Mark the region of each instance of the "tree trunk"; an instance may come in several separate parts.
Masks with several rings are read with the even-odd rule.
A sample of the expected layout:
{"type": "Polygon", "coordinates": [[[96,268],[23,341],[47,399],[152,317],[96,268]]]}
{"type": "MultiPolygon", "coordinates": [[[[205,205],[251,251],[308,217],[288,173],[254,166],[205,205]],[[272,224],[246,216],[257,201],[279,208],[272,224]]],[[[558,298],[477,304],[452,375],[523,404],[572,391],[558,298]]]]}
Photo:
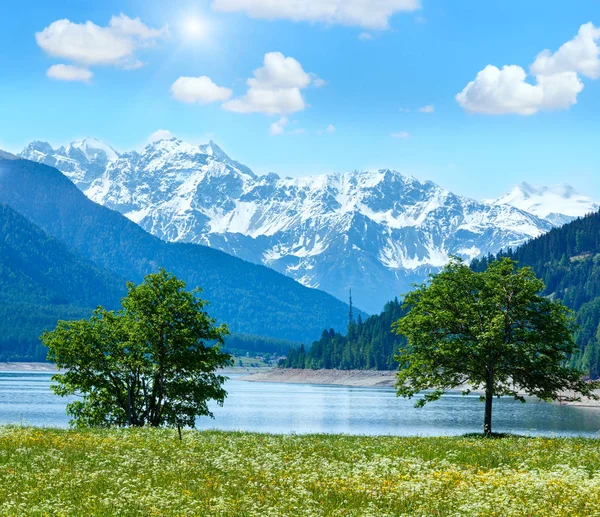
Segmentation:
{"type": "Polygon", "coordinates": [[[485,404],[484,429],[484,434],[489,437],[492,433],[492,406],[494,393],[493,386],[493,374],[488,372],[486,381],[485,404]]]}

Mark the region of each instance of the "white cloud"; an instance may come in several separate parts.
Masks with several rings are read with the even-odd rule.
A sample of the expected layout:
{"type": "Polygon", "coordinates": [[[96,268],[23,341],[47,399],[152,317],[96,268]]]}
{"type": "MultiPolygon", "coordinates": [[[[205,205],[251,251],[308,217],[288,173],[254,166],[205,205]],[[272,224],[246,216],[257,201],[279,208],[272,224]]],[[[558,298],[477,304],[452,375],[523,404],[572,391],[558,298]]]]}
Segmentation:
{"type": "Polygon", "coordinates": [[[411,12],[420,9],[420,0],[255,0],[212,0],[212,6],[214,10],[226,12],[244,12],[251,17],[270,20],[281,19],[296,21],[320,22],[328,24],[339,24],[379,30],[387,29],[392,15],[402,12],[411,12]]]}
{"type": "Polygon", "coordinates": [[[530,67],[530,73],[535,77],[535,82],[528,82],[527,73],[520,65],[505,65],[502,69],[489,65],[477,74],[475,80],[471,82],[455,97],[459,104],[469,112],[495,115],[510,114],[531,115],[541,111],[564,109],[576,104],[578,94],[585,88],[578,74],[594,79],[600,78],[600,48],[597,43],[600,38],[600,29],[589,23],[581,26],[577,35],[558,49],[553,55],[548,49],[540,53],[530,67]]]}
{"type": "Polygon", "coordinates": [[[407,113],[411,112],[411,109],[402,107],[398,110],[402,113],[407,113]]]}
{"type": "Polygon", "coordinates": [[[152,133],[148,138],[148,143],[153,143],[161,140],[170,139],[174,137],[174,135],[168,130],[160,129],[152,133]]]}
{"type": "Polygon", "coordinates": [[[327,128],[323,130],[318,130],[317,133],[321,135],[327,133],[331,134],[335,132],[336,130],[335,126],[333,124],[329,124],[327,128]]]}
{"type": "Polygon", "coordinates": [[[420,107],[418,110],[419,112],[424,113],[430,114],[435,112],[435,107],[432,105],[427,105],[420,107]]]}
{"type": "Polygon", "coordinates": [[[118,17],[112,16],[108,27],[101,27],[90,21],[80,24],[74,23],[67,19],[57,20],[41,31],[35,34],[36,42],[45,52],[51,56],[69,60],[80,65],[88,66],[99,65],[112,65],[124,68],[137,68],[142,64],[135,56],[135,51],[139,48],[151,45],[159,38],[168,35],[168,30],[167,26],[160,29],[152,29],[143,24],[139,18],[132,19],[121,13],[118,17]]]}
{"type": "Polygon", "coordinates": [[[358,37],[362,41],[368,41],[373,39],[373,37],[371,33],[367,32],[361,32],[358,37]]]}
{"type": "Polygon", "coordinates": [[[523,68],[515,65],[505,66],[501,69],[489,64],[485,69],[478,73],[476,79],[468,84],[463,91],[456,96],[458,103],[468,112],[495,115],[510,114],[531,115],[543,110],[549,110],[567,108],[576,103],[577,95],[583,90],[583,85],[575,72],[568,72],[547,76],[539,76],[535,85],[526,82],[527,74],[523,68]]]}
{"type": "Polygon", "coordinates": [[[393,133],[390,135],[394,138],[401,139],[406,139],[410,138],[410,133],[409,133],[406,131],[400,131],[402,132],[393,133]]]}
{"type": "Polygon", "coordinates": [[[263,113],[269,115],[285,115],[304,110],[306,106],[301,90],[307,88],[311,83],[317,86],[322,86],[321,80],[312,75],[305,72],[299,62],[293,58],[284,56],[281,52],[272,52],[266,54],[264,58],[264,65],[254,71],[254,76],[246,81],[249,88],[244,96],[230,100],[223,105],[226,110],[239,113],[263,113]]]}
{"type": "Polygon", "coordinates": [[[199,77],[179,77],[172,85],[170,89],[172,96],[177,100],[188,103],[192,103],[207,104],[219,101],[223,102],[231,98],[233,93],[230,89],[216,85],[209,77],[205,76],[199,77]]]}
{"type": "Polygon", "coordinates": [[[284,133],[285,129],[285,127],[289,125],[289,119],[286,117],[281,117],[280,119],[272,124],[271,125],[269,130],[269,134],[272,136],[276,136],[284,133]]]}
{"type": "Polygon", "coordinates": [[[593,79],[600,77],[600,48],[596,43],[600,38],[600,28],[596,28],[591,22],[581,26],[577,35],[571,40],[561,46],[558,51],[552,54],[550,50],[545,50],[538,55],[535,61],[530,68],[530,72],[536,76],[547,76],[565,72],[575,72],[593,79]]]}
{"type": "Polygon", "coordinates": [[[88,83],[93,78],[93,73],[89,70],[85,68],[70,65],[58,64],[50,67],[46,73],[47,77],[55,80],[66,81],[78,81],[88,83]]]}
{"type": "Polygon", "coordinates": [[[137,38],[142,41],[153,41],[169,34],[168,26],[165,26],[159,29],[154,29],[147,27],[139,18],[132,19],[121,13],[118,17],[114,15],[111,19],[109,24],[111,29],[120,34],[137,38]]]}

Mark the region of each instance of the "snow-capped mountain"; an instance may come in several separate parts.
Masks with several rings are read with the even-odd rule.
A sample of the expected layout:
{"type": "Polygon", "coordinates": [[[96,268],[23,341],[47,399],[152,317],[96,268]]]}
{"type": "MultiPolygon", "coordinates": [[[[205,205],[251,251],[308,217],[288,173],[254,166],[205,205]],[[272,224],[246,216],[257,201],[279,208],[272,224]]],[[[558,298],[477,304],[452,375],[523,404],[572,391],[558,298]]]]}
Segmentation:
{"type": "Polygon", "coordinates": [[[230,158],[214,142],[198,147],[172,138],[148,144],[141,152],[120,153],[91,138],[54,150],[48,143],[34,142],[21,153],[22,157],[55,166],[64,173],[94,201],[123,213],[151,233],[166,240],[205,244],[256,263],[262,263],[290,276],[308,286],[317,287],[345,300],[348,288],[352,287],[356,305],[370,312],[378,312],[386,301],[409,290],[411,283],[420,281],[446,263],[451,254],[470,259],[518,245],[551,229],[553,222],[507,203],[484,203],[456,195],[431,182],[422,182],[390,170],[375,170],[281,179],[277,174],[259,176],[230,158]]]}
{"type": "Polygon", "coordinates": [[[19,156],[57,168],[66,175],[83,190],[87,189],[93,181],[103,174],[108,164],[118,159],[120,155],[110,146],[93,137],[71,143],[68,147],[61,147],[55,150],[47,142],[33,141],[19,156]]]}
{"type": "Polygon", "coordinates": [[[590,198],[579,193],[572,187],[566,184],[550,187],[535,187],[525,182],[517,186],[507,194],[491,202],[497,205],[510,205],[538,216],[551,222],[556,225],[566,224],[574,219],[599,210],[600,206],[590,198]]]}

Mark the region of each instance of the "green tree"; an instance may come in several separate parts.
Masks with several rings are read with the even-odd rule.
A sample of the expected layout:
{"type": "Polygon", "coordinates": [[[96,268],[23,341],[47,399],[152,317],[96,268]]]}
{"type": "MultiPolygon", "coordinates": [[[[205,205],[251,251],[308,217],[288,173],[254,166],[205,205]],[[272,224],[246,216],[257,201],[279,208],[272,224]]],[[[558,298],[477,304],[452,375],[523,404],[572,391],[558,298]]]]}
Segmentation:
{"type": "Polygon", "coordinates": [[[226,378],[217,374],[216,369],[231,364],[231,357],[219,349],[228,330],[225,325],[217,326],[204,310],[206,302],[199,298],[200,289],[188,292],[185,283],[162,269],[158,273],[147,275],[141,285],[127,284],[128,295],[122,300],[122,309],[115,313],[99,307],[90,318],[77,321],[60,321],[54,331],[44,333],[41,338],[48,351],[48,359],[67,372],[53,376],[55,393],[62,396],[79,395],[81,399],[68,404],[67,411],[73,418],[72,426],[159,426],[194,427],[196,416],[212,415],[207,406],[208,400],[216,400],[221,406],[227,394],[222,386],[226,378]]]}
{"type": "Polygon", "coordinates": [[[492,434],[492,398],[507,395],[525,403],[524,393],[546,400],[578,400],[562,395],[567,391],[597,399],[593,391],[599,385],[584,381],[582,372],[566,365],[566,358],[578,349],[572,338],[573,322],[572,314],[561,302],[549,300],[539,294],[545,287],[530,268],[517,268],[516,261],[504,259],[490,263],[485,271],[476,272],[455,258],[438,274],[406,296],[404,303],[409,312],[394,324],[394,331],[407,337],[408,343],[396,356],[400,368],[396,386],[398,395],[410,398],[419,392],[428,390],[416,405],[439,399],[446,391],[462,387],[465,395],[473,390],[482,391],[485,403],[484,434],[492,434]]]}

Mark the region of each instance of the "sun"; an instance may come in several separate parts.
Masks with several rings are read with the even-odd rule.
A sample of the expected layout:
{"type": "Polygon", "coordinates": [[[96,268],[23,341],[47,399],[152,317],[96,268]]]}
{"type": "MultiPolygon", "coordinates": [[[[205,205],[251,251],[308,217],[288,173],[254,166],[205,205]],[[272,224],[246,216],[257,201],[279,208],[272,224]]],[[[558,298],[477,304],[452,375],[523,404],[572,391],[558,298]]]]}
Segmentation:
{"type": "Polygon", "coordinates": [[[189,16],[182,22],[183,33],[186,39],[191,40],[203,40],[207,39],[209,32],[209,25],[206,20],[197,16],[189,16]]]}

